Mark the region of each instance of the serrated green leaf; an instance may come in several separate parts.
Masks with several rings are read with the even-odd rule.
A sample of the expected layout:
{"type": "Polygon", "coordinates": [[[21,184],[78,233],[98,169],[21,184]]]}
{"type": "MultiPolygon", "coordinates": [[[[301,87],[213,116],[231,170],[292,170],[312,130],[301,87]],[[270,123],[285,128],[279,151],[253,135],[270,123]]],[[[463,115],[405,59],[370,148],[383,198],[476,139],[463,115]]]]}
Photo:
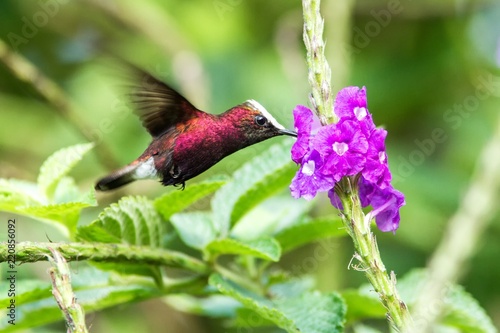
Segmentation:
{"type": "Polygon", "coordinates": [[[217,190],[227,182],[228,178],[224,176],[219,176],[197,183],[191,184],[183,190],[173,190],[161,196],[154,201],[154,205],[157,210],[165,220],[169,220],[173,214],[180,212],[199,200],[211,194],[217,190]]]}
{"type": "MultiPolygon", "coordinates": [[[[83,196],[79,192],[71,196],[66,197],[67,200],[56,201],[52,204],[44,204],[45,199],[40,196],[37,185],[33,183],[11,179],[8,180],[0,179],[0,210],[12,212],[24,215],[50,223],[56,226],[66,235],[73,235],[82,209],[91,206],[95,206],[96,203],[93,190],[83,196]],[[72,202],[70,199],[76,199],[72,202]]],[[[71,179],[62,181],[67,184],[71,183],[74,184],[71,179]]]]}
{"type": "Polygon", "coordinates": [[[342,237],[347,235],[347,234],[341,220],[338,216],[333,216],[329,217],[326,217],[314,219],[309,221],[305,221],[299,224],[293,225],[281,231],[274,236],[281,246],[284,252],[287,252],[307,243],[320,239],[334,237],[342,237]]]}
{"type": "Polygon", "coordinates": [[[290,148],[293,141],[286,139],[281,143],[270,147],[270,149],[250,161],[234,173],[233,179],[217,191],[212,201],[212,209],[214,213],[214,223],[218,234],[222,236],[227,236],[230,227],[238,222],[243,215],[266,198],[288,186],[297,168],[294,163],[290,160],[290,148]]]}
{"type": "MultiPolygon", "coordinates": [[[[124,197],[118,202],[108,207],[99,215],[97,220],[86,226],[78,228],[77,239],[94,242],[113,243],[120,243],[143,246],[154,247],[161,247],[164,233],[164,226],[159,215],[156,211],[151,201],[144,197],[124,197]]],[[[146,275],[155,278],[157,282],[160,282],[161,272],[159,267],[147,265],[125,264],[99,263],[93,263],[97,266],[103,269],[120,271],[121,273],[146,275]]]]}
{"type": "Polygon", "coordinates": [[[33,218],[48,222],[49,223],[58,227],[64,233],[70,236],[75,234],[77,225],[80,215],[81,210],[92,205],[91,203],[79,202],[70,202],[68,203],[54,204],[52,205],[36,206],[18,207],[16,211],[17,213],[29,216],[33,218]]]}
{"type": "MultiPolygon", "coordinates": [[[[280,298],[272,301],[250,292],[217,274],[212,274],[209,279],[209,283],[223,294],[235,298],[246,308],[253,311],[265,320],[270,321],[289,332],[298,333],[327,333],[342,332],[346,308],[341,298],[336,293],[323,294],[316,292],[306,292],[298,297],[280,298]]],[[[259,326],[259,324],[254,318],[254,326],[259,326]]]]}
{"type": "Polygon", "coordinates": [[[250,241],[242,241],[234,239],[224,238],[226,239],[217,239],[208,244],[205,248],[205,252],[211,257],[215,257],[219,255],[233,254],[234,255],[248,255],[276,262],[278,261],[281,255],[281,249],[278,242],[274,239],[269,237],[262,238],[250,241]]]}
{"type": "MultiPolygon", "coordinates": [[[[122,241],[119,231],[111,233],[108,226],[104,227],[101,223],[95,223],[85,226],[79,227],[77,230],[77,238],[78,240],[94,242],[109,243],[121,243],[122,241]]],[[[119,229],[118,225],[116,229],[119,229]]]]}
{"type": "Polygon", "coordinates": [[[27,206],[41,204],[44,199],[40,197],[37,184],[30,182],[13,179],[0,179],[0,211],[16,212],[18,207],[23,206],[27,206]]]}
{"type": "Polygon", "coordinates": [[[240,302],[243,306],[256,312],[260,316],[272,322],[276,325],[292,333],[300,333],[300,332],[292,320],[288,318],[282,313],[275,308],[271,301],[257,295],[253,294],[230,281],[225,279],[220,274],[212,274],[209,279],[209,284],[216,288],[220,292],[223,294],[233,298],[240,302]]]}
{"type": "MultiPolygon", "coordinates": [[[[110,274],[94,269],[80,268],[77,274],[72,274],[72,285],[79,303],[84,307],[87,313],[115,305],[141,300],[161,295],[161,291],[154,286],[150,280],[142,278],[112,280],[110,274]]],[[[0,331],[9,332],[25,328],[35,327],[62,320],[60,310],[51,293],[51,287],[49,282],[18,280],[16,284],[16,316],[15,325],[11,325],[5,320],[0,320],[0,331]]],[[[5,305],[11,300],[7,298],[6,284],[0,284],[1,295],[0,304],[5,305]]],[[[1,306],[0,314],[3,319],[7,318],[4,306],[1,306]]]]}
{"type": "Polygon", "coordinates": [[[47,159],[41,169],[37,184],[13,179],[0,179],[0,210],[8,211],[28,216],[55,225],[65,234],[69,236],[74,235],[79,217],[82,209],[96,204],[93,190],[82,196],[72,179],[64,176],[85,153],[92,148],[94,144],[83,144],[63,149],[57,152],[47,159]]]}
{"type": "Polygon", "coordinates": [[[50,200],[52,199],[55,191],[59,182],[82,158],[88,151],[94,147],[94,143],[88,143],[84,144],[80,144],[61,149],[53,154],[45,161],[41,167],[39,176],[38,177],[38,183],[40,191],[50,200]]]}
{"type": "Polygon", "coordinates": [[[201,250],[210,242],[215,239],[216,235],[213,227],[212,216],[211,212],[190,212],[188,213],[180,213],[172,215],[170,221],[185,244],[193,248],[201,250]]]}
{"type": "Polygon", "coordinates": [[[87,226],[79,228],[78,237],[88,241],[105,242],[109,242],[120,238],[120,242],[133,245],[141,245],[153,247],[160,247],[163,234],[163,224],[151,201],[144,197],[126,197],[106,208],[98,217],[98,219],[87,226]],[[95,238],[84,238],[86,237],[97,237],[95,238]]]}
{"type": "Polygon", "coordinates": [[[322,294],[318,291],[305,293],[297,297],[289,298],[282,298],[275,302],[278,310],[293,320],[300,332],[305,333],[326,333],[343,332],[346,310],[346,306],[340,296],[335,293],[322,294]]]}

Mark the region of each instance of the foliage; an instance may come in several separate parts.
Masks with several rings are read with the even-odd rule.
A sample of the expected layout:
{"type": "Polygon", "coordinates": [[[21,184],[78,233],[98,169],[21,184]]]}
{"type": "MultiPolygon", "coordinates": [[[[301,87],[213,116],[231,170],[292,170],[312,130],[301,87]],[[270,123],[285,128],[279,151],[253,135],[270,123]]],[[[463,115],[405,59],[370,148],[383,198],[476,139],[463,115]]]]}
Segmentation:
{"type": "MultiPolygon", "coordinates": [[[[88,267],[84,269],[80,269],[78,274],[72,274],[72,285],[79,302],[84,308],[87,313],[112,306],[162,295],[150,279],[142,278],[135,276],[121,276],[117,279],[114,274],[88,267]]],[[[61,313],[51,293],[50,284],[40,280],[20,280],[17,285],[18,292],[16,306],[16,325],[9,325],[4,319],[0,323],[0,328],[4,333],[34,327],[61,320],[61,313]]],[[[2,284],[0,290],[4,296],[0,300],[3,310],[8,304],[9,300],[6,296],[8,288],[7,284],[2,284]]]]}
{"type": "MultiPolygon", "coordinates": [[[[497,331],[491,320],[475,299],[460,286],[453,284],[446,287],[442,294],[442,300],[444,304],[443,315],[441,322],[443,326],[455,329],[460,332],[479,333],[493,333],[497,331]]],[[[404,277],[400,282],[400,290],[404,298],[410,302],[410,304],[414,302],[422,288],[422,282],[426,276],[425,270],[413,270],[404,277]]]]}
{"type": "MultiPolygon", "coordinates": [[[[311,219],[308,215],[311,205],[298,205],[285,221],[281,214],[272,215],[277,220],[261,222],[258,218],[260,210],[269,204],[288,202],[280,193],[293,171],[288,160],[289,140],[284,140],[245,165],[230,178],[217,177],[188,186],[184,191],[172,190],[153,201],[141,196],[124,197],[103,210],[95,221],[77,228],[72,224],[65,223],[68,217],[53,214],[45,203],[76,194],[74,182],[63,182],[64,177],[91,146],[79,145],[58,151],[43,164],[38,183],[41,194],[27,191],[38,185],[15,180],[2,180],[5,185],[2,207],[24,213],[29,211],[19,203],[33,200],[30,207],[31,216],[66,229],[68,234],[80,241],[104,249],[105,244],[134,246],[134,252],[144,252],[144,263],[133,261],[92,261],[72,276],[72,285],[79,302],[87,312],[164,295],[173,295],[164,299],[177,309],[203,315],[233,317],[233,325],[254,327],[275,325],[291,332],[341,332],[347,319],[348,324],[371,318],[384,318],[385,312],[378,299],[368,286],[337,293],[322,293],[314,290],[314,281],[305,277],[294,277],[270,263],[279,261],[283,253],[325,237],[341,237],[345,235],[338,217],[328,216],[311,219]],[[175,278],[168,275],[166,267],[147,259],[149,249],[186,251],[186,260],[196,261],[198,257],[208,264],[208,275],[202,274],[203,270],[190,270],[191,266],[179,264],[186,272],[175,278]],[[212,194],[212,211],[184,211],[185,209],[212,194]],[[225,206],[229,213],[218,215],[214,209],[223,205],[224,199],[232,198],[225,206]],[[47,171],[47,167],[56,161],[62,165],[57,170],[47,171]],[[250,236],[244,232],[245,228],[254,228],[254,234],[250,236]],[[183,245],[171,241],[177,237],[182,241],[183,245]],[[264,163],[273,156],[272,162],[264,163]],[[263,229],[261,223],[269,224],[263,229]]],[[[62,319],[61,315],[46,283],[38,280],[21,280],[18,284],[17,306],[19,319],[15,326],[2,323],[2,329],[8,331],[37,326],[62,319]]],[[[459,288],[455,287],[449,292],[450,307],[441,325],[458,327],[464,332],[493,332],[491,322],[473,299],[459,288]]],[[[419,278],[416,273],[401,281],[402,289],[415,295],[419,291],[411,288],[419,278]]],[[[76,200],[64,203],[65,210],[77,214],[86,206],[76,200]]],[[[7,290],[0,290],[0,308],[8,306],[7,290]]],[[[80,243],[68,243],[76,249],[80,243]]]]}
{"type": "MultiPolygon", "coordinates": [[[[455,285],[451,285],[443,292],[442,299],[445,305],[443,318],[441,318],[440,329],[448,328],[457,330],[458,332],[477,333],[490,333],[497,332],[490,319],[479,305],[461,286],[455,285]]],[[[357,289],[347,290],[341,293],[349,309],[347,317],[347,321],[353,323],[360,320],[370,318],[385,318],[385,310],[379,301],[377,296],[373,291],[371,286],[366,284],[361,286],[357,289]]],[[[423,270],[413,270],[398,281],[398,288],[407,304],[409,304],[411,308],[422,289],[422,283],[427,273],[423,270]]]]}
{"type": "MultiPolygon", "coordinates": [[[[178,236],[185,245],[198,251],[198,256],[214,267],[214,272],[208,282],[222,294],[235,299],[241,303],[232,303],[235,311],[243,305],[256,312],[272,324],[294,331],[314,332],[324,316],[332,318],[324,322],[322,331],[339,331],[343,324],[345,310],[342,299],[336,295],[322,295],[317,292],[291,296],[283,295],[278,299],[261,296],[262,304],[249,301],[247,295],[256,292],[262,294],[275,283],[270,277],[269,264],[280,259],[283,245],[287,252],[308,242],[325,237],[342,236],[341,232],[332,233],[328,222],[312,222],[315,226],[325,225],[323,234],[316,228],[311,232],[296,233],[308,223],[305,215],[311,206],[303,206],[298,214],[284,224],[281,217],[272,223],[273,229],[259,228],[263,231],[252,239],[241,239],[232,233],[236,221],[241,220],[240,231],[244,224],[259,225],[259,220],[244,220],[244,216],[274,193],[279,193],[290,179],[294,169],[288,159],[289,140],[285,140],[246,164],[230,179],[217,177],[187,187],[184,191],[172,190],[154,201],[141,197],[126,197],[104,209],[93,223],[76,228],[76,235],[69,230],[74,227],[65,223],[62,217],[53,216],[51,223],[66,226],[68,232],[82,242],[92,242],[96,248],[103,244],[120,244],[133,245],[137,248],[166,248],[169,239],[178,236]],[[215,191],[211,207],[217,207],[226,202],[228,212],[237,211],[225,217],[215,211],[182,211],[215,191]],[[302,301],[313,304],[324,302],[323,310],[315,313],[321,317],[311,322],[309,314],[299,312],[302,301]],[[231,268],[221,266],[218,259],[221,255],[233,257],[231,268]],[[258,275],[250,279],[240,272],[249,271],[250,267],[257,267],[258,275]],[[265,306],[266,301],[273,306],[265,306]]],[[[168,294],[179,289],[204,294],[199,279],[182,276],[177,279],[167,278],[165,268],[158,265],[123,262],[106,263],[99,261],[84,270],[95,277],[80,288],[81,280],[74,280],[74,289],[84,308],[89,311],[130,301],[168,294]],[[137,293],[136,284],[144,284],[143,292],[137,293]],[[101,291],[113,287],[113,293],[101,291]],[[92,287],[97,278],[96,289],[92,287]]],[[[40,283],[25,281],[29,287],[19,286],[24,292],[17,298],[24,319],[18,327],[37,326],[60,318],[55,303],[50,301],[49,293],[40,290],[40,283]],[[29,320],[42,310],[51,313],[42,320],[29,320]]],[[[57,192],[52,190],[84,152],[82,145],[58,151],[44,163],[39,181],[44,192],[50,197],[57,192]],[[57,171],[47,172],[49,165],[58,159],[62,165],[57,171]]],[[[84,206],[77,202],[66,203],[67,209],[78,211],[84,206]]],[[[5,193],[12,197],[17,193],[13,190],[5,193]]],[[[41,204],[39,210],[48,209],[41,204]]],[[[5,201],[4,207],[13,200],[5,201]]]]}
{"type": "MultiPolygon", "coordinates": [[[[64,94],[55,104],[39,93],[44,86],[39,74],[23,77],[12,73],[0,44],[0,177],[9,178],[0,180],[0,207],[2,220],[19,213],[36,219],[20,217],[19,240],[30,238],[46,242],[55,238],[51,225],[66,233],[69,246],[83,245],[90,250],[94,244],[76,236],[105,209],[95,206],[94,191],[86,191],[98,176],[137,157],[151,140],[127,107],[122,91],[115,89],[123,83],[122,74],[102,64],[102,54],[116,53],[133,61],[174,85],[197,107],[215,114],[249,98],[255,98],[288,128],[292,121],[291,111],[296,104],[308,105],[310,89],[306,79],[300,1],[180,1],[176,0],[120,1],[42,1],[24,2],[9,0],[0,2],[0,37],[17,55],[24,56],[64,94]],[[40,193],[36,172],[45,158],[60,147],[83,141],[95,141],[97,155],[84,158],[71,173],[78,185],[66,174],[53,192],[52,204],[40,193]],[[31,212],[21,212],[26,205],[31,212]]],[[[388,157],[395,181],[408,200],[402,212],[401,226],[396,235],[376,234],[386,267],[398,274],[398,289],[403,288],[405,271],[424,265],[444,235],[442,231],[462,195],[480,148],[491,132],[499,109],[499,2],[484,0],[475,5],[445,1],[402,2],[372,1],[341,2],[323,0],[322,7],[326,45],[325,52],[332,68],[333,92],[347,85],[367,86],[374,120],[388,130],[388,157]]],[[[278,263],[251,256],[209,252],[195,240],[213,239],[211,195],[232,178],[212,176],[231,173],[271,144],[274,139],[242,151],[226,159],[195,180],[188,182],[185,191],[170,191],[147,180],[98,198],[101,206],[118,203],[123,195],[146,195],[154,205],[165,231],[159,247],[131,246],[108,234],[109,242],[97,244],[105,263],[74,257],[70,263],[74,289],[87,313],[112,307],[90,316],[93,331],[158,332],[186,317],[191,329],[202,323],[208,332],[274,331],[276,325],[207,285],[208,276],[213,272],[255,294],[296,297],[315,290],[338,290],[347,305],[345,327],[351,332],[387,332],[383,308],[371,288],[359,287],[363,274],[349,267],[353,245],[342,239],[328,240],[329,253],[304,270],[310,276],[295,275],[295,267],[309,265],[319,249],[314,243],[319,237],[341,237],[344,233],[335,210],[328,208],[326,197],[310,202],[292,200],[287,193],[276,192],[243,213],[229,230],[229,239],[239,243],[274,238],[282,248],[278,263]],[[167,311],[157,303],[164,302],[180,310],[217,319],[206,319],[167,311]],[[175,262],[163,261],[160,275],[153,272],[159,261],[151,255],[173,257],[175,262]],[[176,230],[173,220],[191,222],[184,233],[176,230]],[[177,202],[182,208],[168,205],[170,195],[184,197],[177,202]],[[143,275],[133,274],[133,264],[148,268],[143,275]],[[128,302],[153,298],[158,301],[124,306],[128,302]],[[129,245],[136,256],[126,256],[129,245]],[[106,294],[110,286],[121,289],[106,294]],[[260,276],[264,288],[255,282],[260,276]],[[156,202],[166,196],[160,207],[156,202]]],[[[473,258],[463,267],[460,283],[485,309],[499,327],[498,302],[500,273],[498,233],[500,218],[491,213],[492,224],[480,239],[473,258]]],[[[18,306],[18,323],[26,327],[59,320],[56,331],[65,330],[60,311],[51,296],[41,263],[20,265],[16,299],[22,304],[28,296],[35,301],[18,306]],[[46,312],[40,303],[50,304],[46,312]]],[[[477,307],[463,300],[464,307],[456,310],[438,332],[459,331],[474,325],[492,329],[478,314],[477,307]]],[[[412,301],[403,290],[402,297],[411,307],[412,301]]],[[[5,228],[0,230],[0,242],[5,241],[5,228]]],[[[0,297],[5,297],[4,284],[0,283],[0,297]]],[[[0,317],[4,318],[4,305],[0,306],[0,317]]],[[[5,278],[4,262],[0,274],[5,278]]],[[[29,251],[42,250],[33,245],[29,251]]]]}
{"type": "Polygon", "coordinates": [[[53,223],[67,235],[74,236],[80,212],[83,208],[96,205],[93,189],[86,193],[81,193],[76,186],[73,179],[66,176],[73,166],[92,148],[94,144],[81,144],[62,149],[51,156],[42,166],[36,183],[29,182],[12,179],[0,179],[0,210],[26,215],[49,223],[53,223]]]}

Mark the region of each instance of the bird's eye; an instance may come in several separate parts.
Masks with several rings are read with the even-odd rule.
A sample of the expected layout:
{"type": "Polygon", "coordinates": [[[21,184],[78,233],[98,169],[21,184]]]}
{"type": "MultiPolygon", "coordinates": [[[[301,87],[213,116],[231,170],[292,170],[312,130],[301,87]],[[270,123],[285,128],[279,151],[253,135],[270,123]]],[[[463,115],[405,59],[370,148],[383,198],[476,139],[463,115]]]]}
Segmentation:
{"type": "Polygon", "coordinates": [[[255,115],[255,123],[260,126],[265,126],[268,122],[267,118],[261,115],[257,115],[256,117],[255,115]]]}

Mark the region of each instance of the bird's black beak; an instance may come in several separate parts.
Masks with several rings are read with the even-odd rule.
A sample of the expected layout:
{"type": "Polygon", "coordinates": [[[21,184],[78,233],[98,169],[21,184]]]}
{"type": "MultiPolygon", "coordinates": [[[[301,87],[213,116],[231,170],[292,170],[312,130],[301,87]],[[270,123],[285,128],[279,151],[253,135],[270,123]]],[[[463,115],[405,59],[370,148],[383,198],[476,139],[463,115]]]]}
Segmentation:
{"type": "Polygon", "coordinates": [[[297,137],[297,133],[294,131],[286,129],[280,129],[279,132],[281,135],[286,135],[290,136],[297,137]]]}

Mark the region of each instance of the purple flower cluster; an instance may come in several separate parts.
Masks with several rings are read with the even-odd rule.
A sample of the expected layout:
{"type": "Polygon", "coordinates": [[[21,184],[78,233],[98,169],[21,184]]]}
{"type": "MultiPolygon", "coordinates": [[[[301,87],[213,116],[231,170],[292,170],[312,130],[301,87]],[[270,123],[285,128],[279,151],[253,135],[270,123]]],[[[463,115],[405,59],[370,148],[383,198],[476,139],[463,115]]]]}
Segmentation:
{"type": "Polygon", "coordinates": [[[312,199],[317,193],[327,191],[332,205],[342,210],[342,203],[333,188],[342,177],[359,175],[359,192],[361,203],[363,207],[371,205],[373,209],[371,214],[375,217],[378,228],[383,231],[394,231],[398,228],[400,219],[399,208],[405,204],[404,195],[390,186],[391,176],[388,166],[385,144],[387,132],[383,129],[375,127],[372,117],[367,108],[366,88],[346,87],[339,92],[335,99],[334,110],[339,119],[339,123],[322,126],[311,110],[304,106],[298,105],[293,111],[296,130],[299,136],[292,148],[292,160],[301,165],[290,186],[292,196],[296,198],[303,197],[308,200],[312,199]]]}

